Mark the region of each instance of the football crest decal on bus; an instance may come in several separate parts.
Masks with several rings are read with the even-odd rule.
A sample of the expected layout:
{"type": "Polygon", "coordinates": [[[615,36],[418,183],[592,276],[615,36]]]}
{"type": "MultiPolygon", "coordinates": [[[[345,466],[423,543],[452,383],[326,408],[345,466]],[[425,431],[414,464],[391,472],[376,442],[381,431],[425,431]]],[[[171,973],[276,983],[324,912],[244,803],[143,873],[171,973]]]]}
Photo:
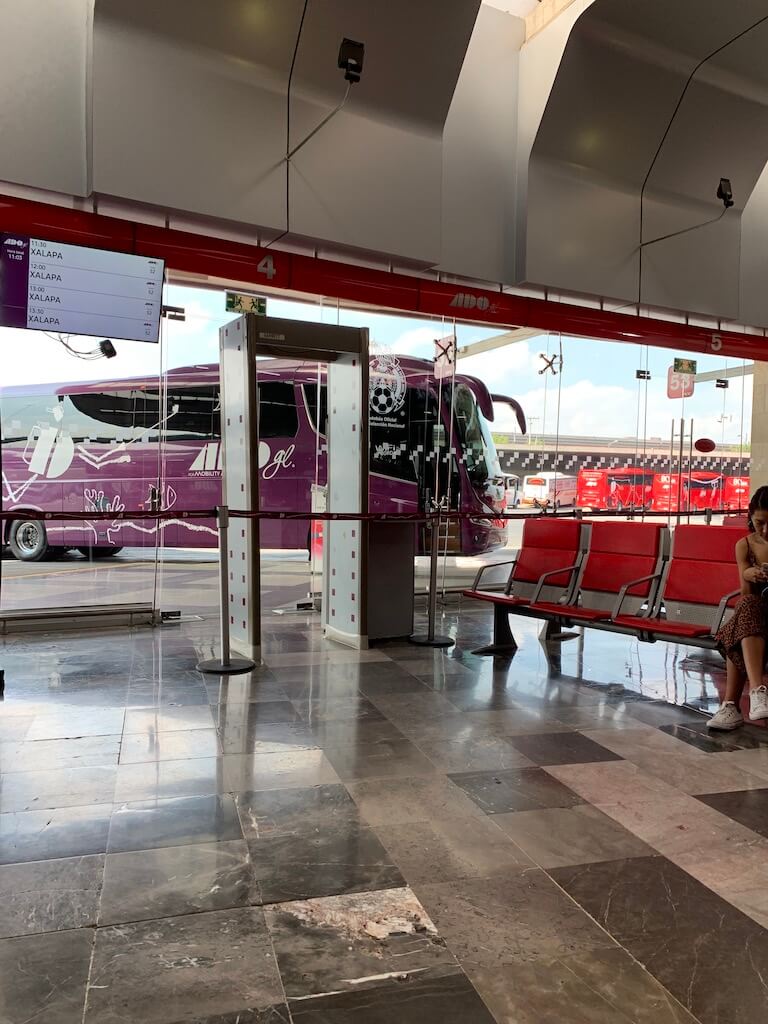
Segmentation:
{"type": "Polygon", "coordinates": [[[382,354],[378,354],[371,359],[369,393],[369,399],[371,412],[379,416],[390,415],[403,407],[407,388],[406,376],[396,356],[382,354]]]}

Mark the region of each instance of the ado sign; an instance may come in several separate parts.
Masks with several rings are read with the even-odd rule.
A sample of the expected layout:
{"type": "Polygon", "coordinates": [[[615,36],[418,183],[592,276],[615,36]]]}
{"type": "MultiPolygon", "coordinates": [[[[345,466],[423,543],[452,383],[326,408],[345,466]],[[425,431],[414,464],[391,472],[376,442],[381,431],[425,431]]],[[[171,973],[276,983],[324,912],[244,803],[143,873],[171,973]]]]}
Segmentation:
{"type": "Polygon", "coordinates": [[[691,397],[694,393],[694,375],[689,373],[683,373],[676,371],[674,366],[670,366],[668,370],[667,379],[667,396],[671,399],[684,398],[691,397]]]}

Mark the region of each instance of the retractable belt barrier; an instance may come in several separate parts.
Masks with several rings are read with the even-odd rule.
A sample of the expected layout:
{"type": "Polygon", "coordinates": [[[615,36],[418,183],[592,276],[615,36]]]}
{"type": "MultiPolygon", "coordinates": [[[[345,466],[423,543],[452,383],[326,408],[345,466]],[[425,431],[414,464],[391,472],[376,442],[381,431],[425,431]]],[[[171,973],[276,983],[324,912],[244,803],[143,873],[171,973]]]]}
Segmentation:
{"type": "MultiPolygon", "coordinates": [[[[229,510],[229,517],[253,520],[287,520],[399,522],[430,523],[436,521],[461,521],[481,519],[503,521],[523,520],[536,516],[564,518],[584,518],[582,510],[560,510],[555,511],[539,510],[522,513],[518,512],[506,513],[491,511],[460,512],[456,511],[402,513],[345,513],[298,511],[294,512],[265,510],[256,512],[247,510],[229,510]]],[[[34,509],[16,508],[11,511],[0,511],[0,522],[23,519],[35,521],[92,521],[151,520],[164,521],[208,518],[216,519],[217,509],[166,511],[123,510],[119,512],[99,511],[66,511],[48,512],[34,509]]],[[[663,511],[637,510],[633,512],[612,509],[590,512],[587,516],[627,518],[666,518],[673,516],[711,517],[723,513],[733,516],[748,515],[748,509],[663,511]]]]}
{"type": "MultiPolygon", "coordinates": [[[[430,559],[430,589],[428,607],[428,632],[411,636],[411,641],[422,646],[447,647],[454,643],[454,639],[435,635],[439,527],[441,522],[486,519],[497,520],[523,520],[538,516],[565,518],[582,518],[582,510],[558,510],[536,509],[526,513],[436,511],[407,513],[347,513],[302,511],[298,512],[231,510],[222,505],[214,509],[171,511],[65,511],[49,512],[33,509],[17,508],[11,511],[0,511],[0,523],[22,519],[38,521],[119,521],[127,519],[165,521],[193,519],[216,519],[219,536],[221,658],[199,663],[200,671],[223,675],[247,672],[255,666],[250,659],[232,657],[229,632],[228,555],[227,533],[231,517],[249,520],[303,520],[328,522],[339,521],[394,523],[408,522],[429,524],[431,532],[430,559]]],[[[599,511],[600,516],[632,518],[637,515],[647,518],[669,517],[673,515],[702,516],[710,522],[714,509],[704,509],[678,513],[666,512],[611,510],[599,511]]],[[[730,515],[747,515],[747,510],[727,510],[730,515]]],[[[3,680],[0,671],[0,693],[3,680]]]]}

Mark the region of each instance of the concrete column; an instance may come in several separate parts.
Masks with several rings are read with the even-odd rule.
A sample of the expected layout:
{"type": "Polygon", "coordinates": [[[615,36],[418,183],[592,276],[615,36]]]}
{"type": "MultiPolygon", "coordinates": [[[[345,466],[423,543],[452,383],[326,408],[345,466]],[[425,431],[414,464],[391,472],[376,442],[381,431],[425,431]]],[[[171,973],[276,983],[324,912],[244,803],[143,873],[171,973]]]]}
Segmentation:
{"type": "Polygon", "coordinates": [[[750,472],[752,493],[758,486],[768,483],[768,362],[756,362],[754,364],[751,432],[751,445],[750,472]]]}

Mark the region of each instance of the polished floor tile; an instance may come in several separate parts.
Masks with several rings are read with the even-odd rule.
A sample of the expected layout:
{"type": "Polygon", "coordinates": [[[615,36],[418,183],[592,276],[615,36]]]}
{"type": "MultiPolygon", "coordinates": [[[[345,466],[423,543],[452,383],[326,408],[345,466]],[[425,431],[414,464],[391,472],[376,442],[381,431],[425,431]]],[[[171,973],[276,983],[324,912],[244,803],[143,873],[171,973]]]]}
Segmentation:
{"type": "Polygon", "coordinates": [[[738,822],[763,837],[768,837],[768,788],[747,791],[733,792],[721,792],[698,796],[699,800],[731,819],[738,822]]]}
{"type": "Polygon", "coordinates": [[[106,861],[99,924],[104,925],[177,916],[226,909],[260,903],[260,895],[245,841],[240,840],[172,847],[108,855],[106,861]]]}
{"type": "Polygon", "coordinates": [[[410,741],[406,738],[393,740],[383,739],[373,743],[350,743],[349,738],[345,744],[338,746],[324,745],[325,755],[343,781],[401,776],[430,775],[437,769],[431,760],[410,741]]]}
{"type": "Polygon", "coordinates": [[[543,870],[523,866],[494,877],[415,885],[415,891],[443,937],[462,965],[495,966],[612,947],[616,944],[589,916],[567,897],[543,870]]]}
{"type": "Polygon", "coordinates": [[[360,820],[359,809],[343,784],[330,784],[301,789],[247,792],[237,793],[235,799],[246,839],[277,835],[307,834],[331,828],[345,829],[351,824],[357,824],[360,820]]]}
{"type": "Polygon", "coordinates": [[[283,994],[262,911],[258,908],[239,908],[103,928],[97,931],[85,1019],[86,1024],[122,1024],[126,1021],[140,1021],[144,1024],[174,1024],[181,1021],[217,1019],[244,1011],[264,1011],[283,1003],[283,994]]]}
{"type": "Polygon", "coordinates": [[[764,1012],[766,996],[764,966],[768,959],[768,932],[664,857],[650,857],[554,869],[552,873],[557,882],[703,1024],[720,1024],[724,1021],[743,1024],[764,1012]]]}
{"type": "Polygon", "coordinates": [[[14,812],[0,814],[0,864],[8,864],[101,854],[105,853],[112,811],[112,803],[88,806],[14,812]]]}
{"type": "Polygon", "coordinates": [[[111,803],[114,795],[117,773],[117,766],[96,766],[37,771],[15,772],[4,774],[0,786],[0,812],[19,811],[97,804],[111,803]]]}
{"type": "Polygon", "coordinates": [[[94,933],[93,928],[82,929],[4,939],[0,940],[0,1021],[6,1024],[82,1024],[94,933]]]}
{"type": "Polygon", "coordinates": [[[542,733],[524,736],[510,737],[510,743],[533,763],[540,766],[558,764],[587,763],[621,760],[620,756],[579,732],[550,734],[542,733]]]}
{"type": "Polygon", "coordinates": [[[449,777],[454,784],[459,787],[487,814],[501,814],[514,811],[537,810],[548,807],[570,807],[583,802],[577,794],[538,767],[528,768],[456,773],[451,773],[449,777]]]}
{"type": "Polygon", "coordinates": [[[127,735],[123,737],[120,754],[120,765],[125,764],[194,758],[214,757],[222,751],[216,730],[211,728],[185,731],[168,731],[160,733],[144,733],[127,735]]]}
{"type": "Polygon", "coordinates": [[[431,821],[460,817],[470,818],[483,817],[485,812],[458,787],[445,777],[438,775],[405,778],[371,779],[348,783],[348,789],[358,807],[362,818],[368,823],[373,825],[431,821]]]}
{"type": "Polygon", "coordinates": [[[227,781],[224,777],[224,759],[220,757],[192,758],[170,761],[152,761],[118,765],[114,797],[116,803],[194,796],[205,796],[228,792],[227,781]]]}
{"type": "Polygon", "coordinates": [[[319,828],[309,832],[268,835],[249,839],[248,844],[255,876],[258,882],[263,903],[278,903],[359,892],[403,887],[406,881],[372,828],[351,822],[342,827],[338,822],[332,826],[319,828]]]}
{"type": "Polygon", "coordinates": [[[389,1024],[395,1020],[398,1024],[493,1024],[494,1019],[473,986],[462,972],[455,968],[444,973],[432,972],[425,977],[412,978],[404,989],[378,988],[366,989],[361,992],[347,992],[290,1003],[294,1024],[389,1024]]]}
{"type": "Polygon", "coordinates": [[[424,908],[410,889],[401,888],[280,904],[266,907],[265,913],[288,1000],[309,996],[377,988],[396,990],[413,977],[422,977],[431,969],[455,965],[455,961],[424,908]]]}
{"type": "Polygon", "coordinates": [[[595,807],[583,804],[572,807],[543,809],[494,815],[493,822],[538,864],[545,869],[567,865],[653,854],[654,850],[632,833],[595,807]]]}
{"type": "Polygon", "coordinates": [[[49,860],[18,864],[11,864],[0,867],[0,938],[88,927],[96,924],[104,867],[104,856],[86,856],[57,860],[49,860]]]}
{"type": "Polygon", "coordinates": [[[0,743],[17,743],[24,740],[34,719],[35,715],[7,715],[7,706],[0,706],[0,743]]]}
{"type": "Polygon", "coordinates": [[[120,735],[27,742],[16,744],[3,744],[0,748],[0,772],[3,776],[8,773],[68,768],[117,765],[120,751],[120,735]]]}
{"type": "Polygon", "coordinates": [[[696,1024],[696,1019],[621,948],[595,950],[573,956],[517,962],[489,968],[469,968],[469,977],[498,1021],[519,1024],[543,1024],[550,1021],[571,1024],[696,1024]]]}
{"type": "Polygon", "coordinates": [[[518,867],[531,866],[533,862],[520,847],[511,842],[497,826],[494,819],[447,818],[439,821],[425,822],[412,822],[402,825],[380,825],[375,828],[377,833],[410,885],[429,882],[450,881],[463,878],[488,877],[505,873],[518,867]]]}
{"type": "Polygon", "coordinates": [[[172,731],[186,732],[199,729],[213,728],[214,724],[212,710],[209,706],[194,706],[172,707],[132,708],[126,711],[123,730],[124,735],[139,734],[150,735],[172,731]]]}
{"type": "Polygon", "coordinates": [[[277,789],[306,788],[316,785],[339,783],[338,774],[320,749],[292,749],[287,751],[241,754],[226,754],[221,761],[223,788],[225,792],[268,791],[277,789]]]}
{"type": "Polygon", "coordinates": [[[123,709],[112,709],[81,711],[77,714],[45,714],[35,716],[25,739],[30,741],[78,738],[88,736],[111,736],[118,735],[122,732],[125,713],[123,709]]]}
{"type": "Polygon", "coordinates": [[[242,832],[234,801],[230,794],[215,796],[200,796],[152,801],[132,802],[116,806],[111,822],[107,850],[110,854],[167,847],[242,839],[242,832]]]}

